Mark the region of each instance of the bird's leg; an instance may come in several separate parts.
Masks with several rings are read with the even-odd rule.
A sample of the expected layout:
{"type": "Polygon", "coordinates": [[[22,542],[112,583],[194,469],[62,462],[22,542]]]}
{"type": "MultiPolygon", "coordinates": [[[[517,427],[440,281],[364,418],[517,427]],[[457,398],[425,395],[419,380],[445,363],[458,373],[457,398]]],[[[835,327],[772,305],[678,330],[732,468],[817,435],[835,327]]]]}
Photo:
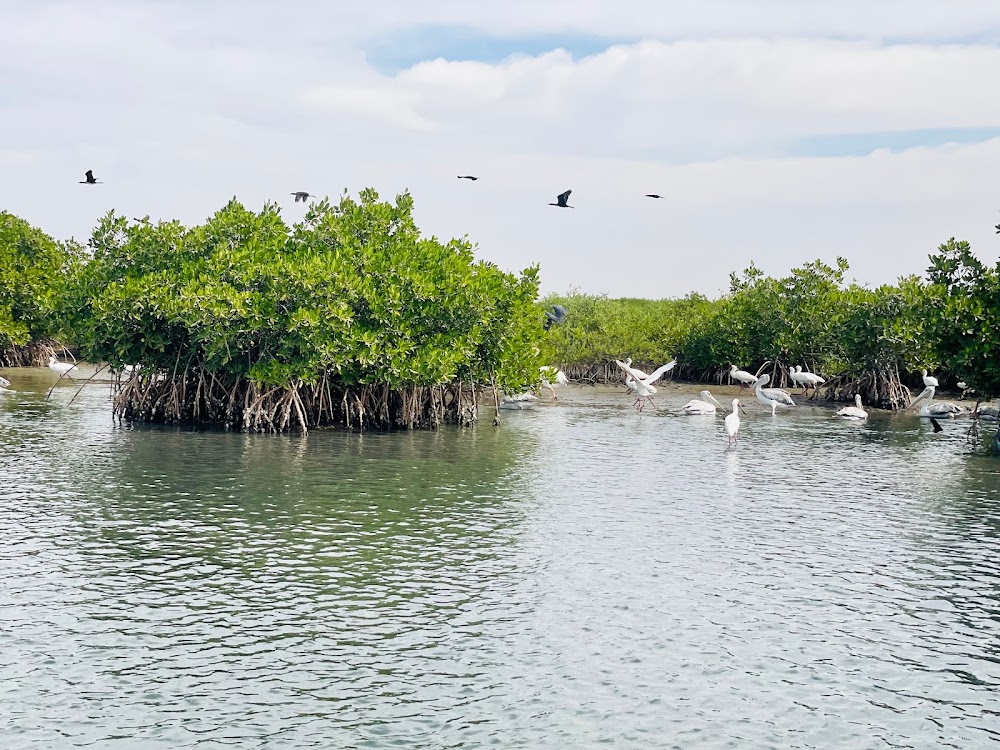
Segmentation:
{"type": "Polygon", "coordinates": [[[655,404],[652,399],[652,398],[647,396],[647,399],[655,412],[656,408],[655,404]]]}
{"type": "Polygon", "coordinates": [[[551,384],[547,384],[546,386],[549,390],[552,395],[553,399],[553,400],[557,400],[557,397],[554,388],[551,384]]]}

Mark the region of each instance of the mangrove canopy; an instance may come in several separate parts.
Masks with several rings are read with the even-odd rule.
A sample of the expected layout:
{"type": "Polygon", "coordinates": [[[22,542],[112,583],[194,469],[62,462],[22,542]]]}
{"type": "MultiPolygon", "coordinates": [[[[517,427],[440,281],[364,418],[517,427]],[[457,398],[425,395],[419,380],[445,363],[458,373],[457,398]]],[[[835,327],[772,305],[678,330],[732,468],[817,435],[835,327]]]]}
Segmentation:
{"type": "Polygon", "coordinates": [[[345,195],[336,206],[325,201],[312,205],[301,222],[289,227],[273,203],[254,213],[233,200],[202,225],[188,228],[177,222],[129,221],[111,212],[100,221],[90,241],[93,256],[80,270],[66,299],[65,314],[83,358],[109,363],[114,370],[140,365],[120,380],[113,404],[117,415],[130,420],[209,423],[250,430],[277,431],[328,424],[365,428],[415,428],[447,422],[470,423],[476,416],[476,389],[519,390],[538,380],[538,340],[543,320],[535,308],[538,286],[536,266],[515,275],[475,258],[468,241],[422,237],[412,218],[412,198],[406,193],[387,203],[369,188],[355,200],[345,195]]]}

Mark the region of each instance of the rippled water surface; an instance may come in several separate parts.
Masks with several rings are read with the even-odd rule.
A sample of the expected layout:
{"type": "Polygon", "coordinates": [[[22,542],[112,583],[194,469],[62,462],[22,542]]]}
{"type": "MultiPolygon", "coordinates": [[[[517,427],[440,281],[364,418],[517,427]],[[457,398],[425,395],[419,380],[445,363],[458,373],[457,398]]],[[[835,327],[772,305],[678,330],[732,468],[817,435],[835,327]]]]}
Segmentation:
{"type": "Polygon", "coordinates": [[[48,401],[49,371],[6,370],[18,393],[0,395],[0,748],[591,748],[976,748],[1000,743],[1000,460],[967,451],[964,425],[951,423],[937,436],[916,417],[875,415],[865,425],[838,421],[828,409],[805,406],[776,415],[749,401],[740,446],[727,450],[721,417],[679,417],[691,388],[663,387],[657,414],[638,416],[621,390],[568,387],[532,412],[506,413],[503,427],[393,435],[323,432],[281,437],[114,426],[106,386],[58,387],[48,401]]]}

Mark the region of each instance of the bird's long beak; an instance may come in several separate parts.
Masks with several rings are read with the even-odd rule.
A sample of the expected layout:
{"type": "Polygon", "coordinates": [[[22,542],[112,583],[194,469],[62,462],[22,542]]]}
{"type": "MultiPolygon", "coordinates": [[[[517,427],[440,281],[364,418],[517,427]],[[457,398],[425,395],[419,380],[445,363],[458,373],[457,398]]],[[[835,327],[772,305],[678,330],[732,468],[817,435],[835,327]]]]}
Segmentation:
{"type": "Polygon", "coordinates": [[[742,405],[739,405],[739,409],[744,415],[748,415],[742,405]]]}

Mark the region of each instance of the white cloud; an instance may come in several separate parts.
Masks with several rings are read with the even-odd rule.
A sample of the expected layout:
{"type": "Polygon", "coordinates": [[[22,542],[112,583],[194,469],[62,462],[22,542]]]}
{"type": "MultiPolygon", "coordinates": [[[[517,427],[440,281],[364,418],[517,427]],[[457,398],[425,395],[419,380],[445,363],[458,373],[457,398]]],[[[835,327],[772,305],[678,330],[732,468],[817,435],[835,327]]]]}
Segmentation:
{"type": "MultiPolygon", "coordinates": [[[[1000,101],[989,94],[1000,73],[1000,49],[988,44],[881,43],[901,3],[840,3],[833,9],[790,2],[734,3],[532,3],[530,12],[517,0],[511,5],[382,2],[364,12],[361,5],[300,2],[292,10],[273,4],[200,4],[48,3],[15,5],[0,29],[0,204],[59,236],[84,237],[105,210],[198,222],[235,194],[251,208],[299,189],[332,195],[372,184],[386,196],[410,187],[421,225],[442,237],[468,233],[484,256],[514,270],[539,260],[546,290],[573,286],[616,294],[659,296],[725,289],[729,273],[753,260],[774,274],[814,257],[848,256],[859,279],[878,282],[925,269],[927,253],[952,234],[970,239],[985,256],[995,256],[993,187],[1000,141],[844,158],[810,159],[779,156],[787,144],[813,136],[933,128],[1000,127],[1000,101]],[[365,65],[364,40],[417,24],[461,23],[493,33],[566,31],[647,37],[580,60],[560,50],[493,63],[429,60],[389,77],[365,65]],[[563,212],[546,204],[569,187],[577,209],[563,212]],[[90,167],[106,184],[92,188],[76,184],[90,167]],[[467,171],[483,177],[477,184],[454,179],[467,171]],[[645,192],[663,193],[665,202],[641,198],[645,192]]],[[[996,4],[910,2],[894,33],[925,37],[997,32],[996,4]]],[[[302,207],[288,204],[288,217],[300,216],[302,207]]]]}

